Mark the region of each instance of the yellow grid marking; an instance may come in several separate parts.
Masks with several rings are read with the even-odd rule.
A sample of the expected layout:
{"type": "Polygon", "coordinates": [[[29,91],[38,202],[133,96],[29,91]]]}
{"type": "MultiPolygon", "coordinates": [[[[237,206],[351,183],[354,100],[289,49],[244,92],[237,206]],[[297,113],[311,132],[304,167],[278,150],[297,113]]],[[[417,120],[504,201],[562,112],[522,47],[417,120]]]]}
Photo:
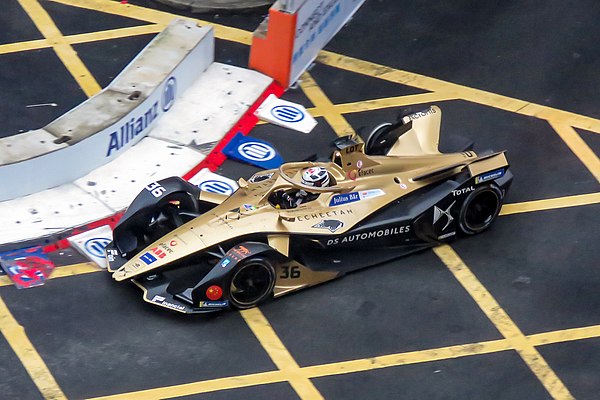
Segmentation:
{"type": "Polygon", "coordinates": [[[453,274],[499,331],[510,343],[523,359],[526,364],[537,377],[551,396],[555,399],[574,399],[569,391],[535,347],[531,343],[493,297],[450,246],[443,245],[433,249],[435,253],[453,274]]]}
{"type": "Polygon", "coordinates": [[[59,58],[87,96],[90,97],[99,92],[101,88],[70,44],[67,43],[62,34],[48,14],[41,6],[37,0],[19,0],[19,3],[32,20],[42,35],[52,43],[52,46],[59,58]]]}
{"type": "Polygon", "coordinates": [[[106,13],[166,25],[171,22],[174,18],[182,18],[195,21],[202,25],[213,26],[217,38],[223,39],[249,45],[251,44],[252,33],[241,29],[212,23],[208,21],[185,17],[175,14],[146,8],[129,4],[124,5],[114,1],[98,0],[87,0],[84,2],[80,0],[50,0],[54,2],[85,9],[103,12],[106,13]]]}
{"type": "Polygon", "coordinates": [[[549,123],[571,150],[581,161],[585,166],[594,176],[599,183],[600,181],[600,160],[596,154],[591,149],[575,130],[573,127],[560,122],[556,122],[552,120],[548,120],[549,123]]]}
{"type": "Polygon", "coordinates": [[[136,36],[148,34],[155,34],[160,32],[165,29],[166,25],[162,24],[151,24],[139,26],[122,28],[78,34],[70,35],[64,37],[67,43],[72,44],[90,43],[91,42],[136,36]]]}
{"type": "Polygon", "coordinates": [[[567,329],[530,335],[528,338],[531,344],[536,346],[560,343],[595,338],[600,338],[600,325],[594,325],[596,326],[591,326],[567,329]]]}
{"type": "Polygon", "coordinates": [[[455,95],[459,99],[519,114],[547,120],[554,120],[578,128],[600,133],[600,120],[585,116],[544,106],[478,89],[468,87],[410,72],[399,70],[386,66],[326,51],[321,51],[316,61],[336,68],[369,76],[388,81],[435,92],[439,91],[455,95]]]}
{"type": "Polygon", "coordinates": [[[301,399],[324,399],[318,391],[311,381],[300,372],[300,368],[287,349],[275,332],[266,318],[258,308],[240,311],[242,316],[254,334],[279,370],[283,372],[291,385],[301,399]]]}
{"type": "Polygon", "coordinates": [[[36,50],[51,47],[51,43],[46,39],[39,39],[30,41],[13,43],[5,44],[0,44],[0,54],[5,54],[14,53],[32,50],[36,50]]]}
{"type": "Polygon", "coordinates": [[[323,116],[328,123],[337,135],[341,137],[348,135],[355,135],[354,129],[351,126],[335,107],[319,86],[308,72],[304,72],[300,79],[300,86],[307,97],[314,105],[319,115],[323,116]]]}
{"type": "MultiPolygon", "coordinates": [[[[101,31],[63,36],[64,40],[69,44],[91,43],[96,41],[100,41],[119,38],[123,38],[161,32],[165,28],[166,24],[151,24],[139,26],[113,29],[101,31]]],[[[47,48],[52,47],[52,43],[47,39],[36,40],[6,44],[0,44],[0,54],[6,54],[47,48]]]]}
{"type": "Polygon", "coordinates": [[[520,213],[540,211],[547,210],[551,210],[570,207],[590,205],[600,203],[600,192],[569,196],[530,201],[525,202],[504,204],[499,215],[508,215],[520,213]]]}
{"type": "MultiPolygon", "coordinates": [[[[297,374],[307,379],[368,371],[385,368],[466,357],[470,356],[490,354],[505,351],[516,350],[509,339],[495,340],[399,353],[347,361],[308,366],[299,368],[297,374]]],[[[100,397],[90,400],[143,399],[163,399],[229,389],[284,382],[288,379],[287,373],[279,370],[275,371],[214,379],[184,384],[100,397]]],[[[526,340],[533,346],[539,346],[595,338],[600,338],[600,325],[547,332],[525,336],[526,340]]]]}
{"type": "MultiPolygon", "coordinates": [[[[85,274],[89,273],[102,271],[96,264],[89,262],[85,263],[73,264],[68,266],[60,267],[55,268],[49,278],[52,279],[85,274]]],[[[13,283],[8,276],[0,276],[0,287],[4,286],[13,285],[13,283]]]]}
{"type": "MultiPolygon", "coordinates": [[[[395,107],[399,107],[418,104],[452,100],[456,99],[456,95],[442,92],[433,92],[431,93],[427,93],[392,97],[368,100],[333,105],[336,111],[341,114],[353,113],[376,110],[395,107]]],[[[315,108],[315,112],[320,111],[315,108]]]]}
{"type": "Polygon", "coordinates": [[[35,384],[45,399],[67,399],[44,362],[26,335],[25,330],[15,319],[0,296],[0,331],[3,335],[35,384]]]}

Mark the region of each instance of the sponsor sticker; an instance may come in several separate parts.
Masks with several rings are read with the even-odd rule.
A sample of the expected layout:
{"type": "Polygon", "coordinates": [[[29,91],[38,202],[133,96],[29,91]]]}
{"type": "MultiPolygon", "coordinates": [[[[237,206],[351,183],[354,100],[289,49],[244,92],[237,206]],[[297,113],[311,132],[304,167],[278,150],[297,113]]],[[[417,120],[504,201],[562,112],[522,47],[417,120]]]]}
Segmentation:
{"type": "Polygon", "coordinates": [[[174,310],[183,311],[185,310],[185,307],[179,304],[175,304],[167,301],[165,297],[159,295],[155,295],[152,299],[151,302],[161,305],[174,310]]]}
{"type": "Polygon", "coordinates": [[[228,307],[230,301],[226,300],[222,300],[224,301],[201,301],[199,302],[199,306],[200,308],[207,307],[220,307],[218,308],[224,307],[228,307]]]}
{"type": "Polygon", "coordinates": [[[467,187],[455,190],[452,190],[452,193],[454,197],[462,195],[475,190],[476,189],[472,186],[468,187],[467,187]]]}
{"type": "Polygon", "coordinates": [[[324,220],[312,226],[313,228],[326,229],[333,233],[344,226],[344,222],[337,220],[324,220]]]}
{"type": "Polygon", "coordinates": [[[475,183],[477,184],[500,178],[504,175],[505,171],[504,169],[500,169],[492,171],[480,175],[475,178],[475,183]]]}
{"type": "Polygon", "coordinates": [[[410,225],[403,225],[405,226],[400,226],[373,231],[348,235],[327,240],[327,245],[329,246],[348,243],[358,241],[381,238],[392,235],[396,235],[405,234],[410,232],[410,225]]]}
{"type": "Polygon", "coordinates": [[[147,265],[149,265],[153,263],[157,260],[157,258],[149,252],[145,252],[139,259],[147,265]]]}
{"type": "Polygon", "coordinates": [[[231,261],[230,259],[226,258],[221,261],[220,266],[223,268],[227,267],[227,265],[229,265],[231,261]]]}
{"type": "Polygon", "coordinates": [[[386,193],[380,189],[373,189],[357,192],[352,192],[344,194],[339,194],[332,196],[329,205],[331,207],[350,203],[362,200],[376,197],[384,195],[386,193]]]}

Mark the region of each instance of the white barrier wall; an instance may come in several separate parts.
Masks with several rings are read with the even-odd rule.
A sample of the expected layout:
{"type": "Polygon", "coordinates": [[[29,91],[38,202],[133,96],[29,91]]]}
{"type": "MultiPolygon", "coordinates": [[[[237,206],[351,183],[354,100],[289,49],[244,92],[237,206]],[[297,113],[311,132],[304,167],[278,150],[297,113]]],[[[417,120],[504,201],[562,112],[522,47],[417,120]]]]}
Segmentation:
{"type": "Polygon", "coordinates": [[[145,48],[107,88],[40,130],[32,131],[0,140],[0,201],[16,198],[73,181],[116,158],[148,134],[159,118],[169,111],[183,91],[191,85],[214,61],[214,35],[211,27],[198,27],[195,23],[179,19],[174,21],[145,48]]]}
{"type": "Polygon", "coordinates": [[[324,47],[352,16],[364,2],[366,0],[306,0],[297,8],[296,32],[292,56],[292,62],[290,76],[290,82],[296,82],[303,72],[317,56],[319,51],[324,47]]]}

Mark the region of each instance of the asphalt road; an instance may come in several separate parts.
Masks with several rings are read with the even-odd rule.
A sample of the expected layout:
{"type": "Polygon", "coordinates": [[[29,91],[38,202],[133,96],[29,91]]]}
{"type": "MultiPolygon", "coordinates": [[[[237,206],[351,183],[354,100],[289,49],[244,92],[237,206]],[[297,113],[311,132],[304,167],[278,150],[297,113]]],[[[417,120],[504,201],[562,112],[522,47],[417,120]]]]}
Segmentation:
{"type": "MultiPolygon", "coordinates": [[[[325,49],[344,57],[340,60],[324,52],[299,87],[283,96],[308,107],[320,123],[309,137],[269,125],[258,125],[250,135],[273,142],[287,162],[328,155],[332,139],[350,130],[364,136],[381,121],[394,120],[401,111],[437,104],[443,109],[441,149],[449,150],[460,137],[475,141],[477,149],[506,150],[515,178],[503,214],[489,232],[374,268],[267,303],[258,310],[243,313],[227,312],[215,317],[187,317],[157,309],[143,302],[138,288],[116,284],[102,271],[50,280],[44,287],[22,290],[0,284],[0,296],[13,320],[0,306],[0,393],[7,399],[49,398],[56,386],[69,398],[88,398],[123,394],[121,398],[251,399],[350,399],[596,399],[600,390],[600,272],[598,263],[600,115],[599,3],[595,1],[546,1],[516,2],[367,0],[356,16],[325,49]],[[12,345],[19,336],[13,321],[25,328],[25,334],[47,369],[47,374],[12,345]],[[318,85],[317,91],[306,88],[311,76],[318,85]]],[[[88,97],[50,47],[28,50],[23,44],[44,38],[18,0],[5,0],[0,18],[0,134],[6,136],[44,125],[88,97]],[[50,103],[57,106],[28,106],[50,103]]],[[[74,44],[74,48],[100,86],[105,86],[154,35],[146,34],[74,44]]],[[[39,3],[65,36],[148,24],[138,8],[125,17],[44,0],[39,3]]],[[[252,30],[264,16],[263,12],[227,15],[191,15],[148,1],[129,1],[134,5],[252,30]]],[[[246,67],[249,47],[220,37],[216,50],[216,60],[246,67]]],[[[218,172],[233,178],[250,176],[256,169],[227,160],[218,172]]],[[[59,263],[72,264],[83,260],[76,253],[53,255],[59,263]]]]}

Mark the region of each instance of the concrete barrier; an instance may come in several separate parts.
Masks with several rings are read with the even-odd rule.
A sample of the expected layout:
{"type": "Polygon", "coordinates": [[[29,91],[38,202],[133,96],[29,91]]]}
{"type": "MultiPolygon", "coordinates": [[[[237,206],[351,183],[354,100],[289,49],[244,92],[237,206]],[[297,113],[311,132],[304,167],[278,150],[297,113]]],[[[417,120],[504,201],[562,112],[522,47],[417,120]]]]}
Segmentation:
{"type": "Polygon", "coordinates": [[[211,27],[200,27],[189,21],[177,19],[151,41],[145,49],[101,92],[41,129],[0,139],[0,201],[13,199],[71,182],[113,160],[146,136],[162,115],[169,111],[182,93],[214,62],[214,35],[211,27]]]}

